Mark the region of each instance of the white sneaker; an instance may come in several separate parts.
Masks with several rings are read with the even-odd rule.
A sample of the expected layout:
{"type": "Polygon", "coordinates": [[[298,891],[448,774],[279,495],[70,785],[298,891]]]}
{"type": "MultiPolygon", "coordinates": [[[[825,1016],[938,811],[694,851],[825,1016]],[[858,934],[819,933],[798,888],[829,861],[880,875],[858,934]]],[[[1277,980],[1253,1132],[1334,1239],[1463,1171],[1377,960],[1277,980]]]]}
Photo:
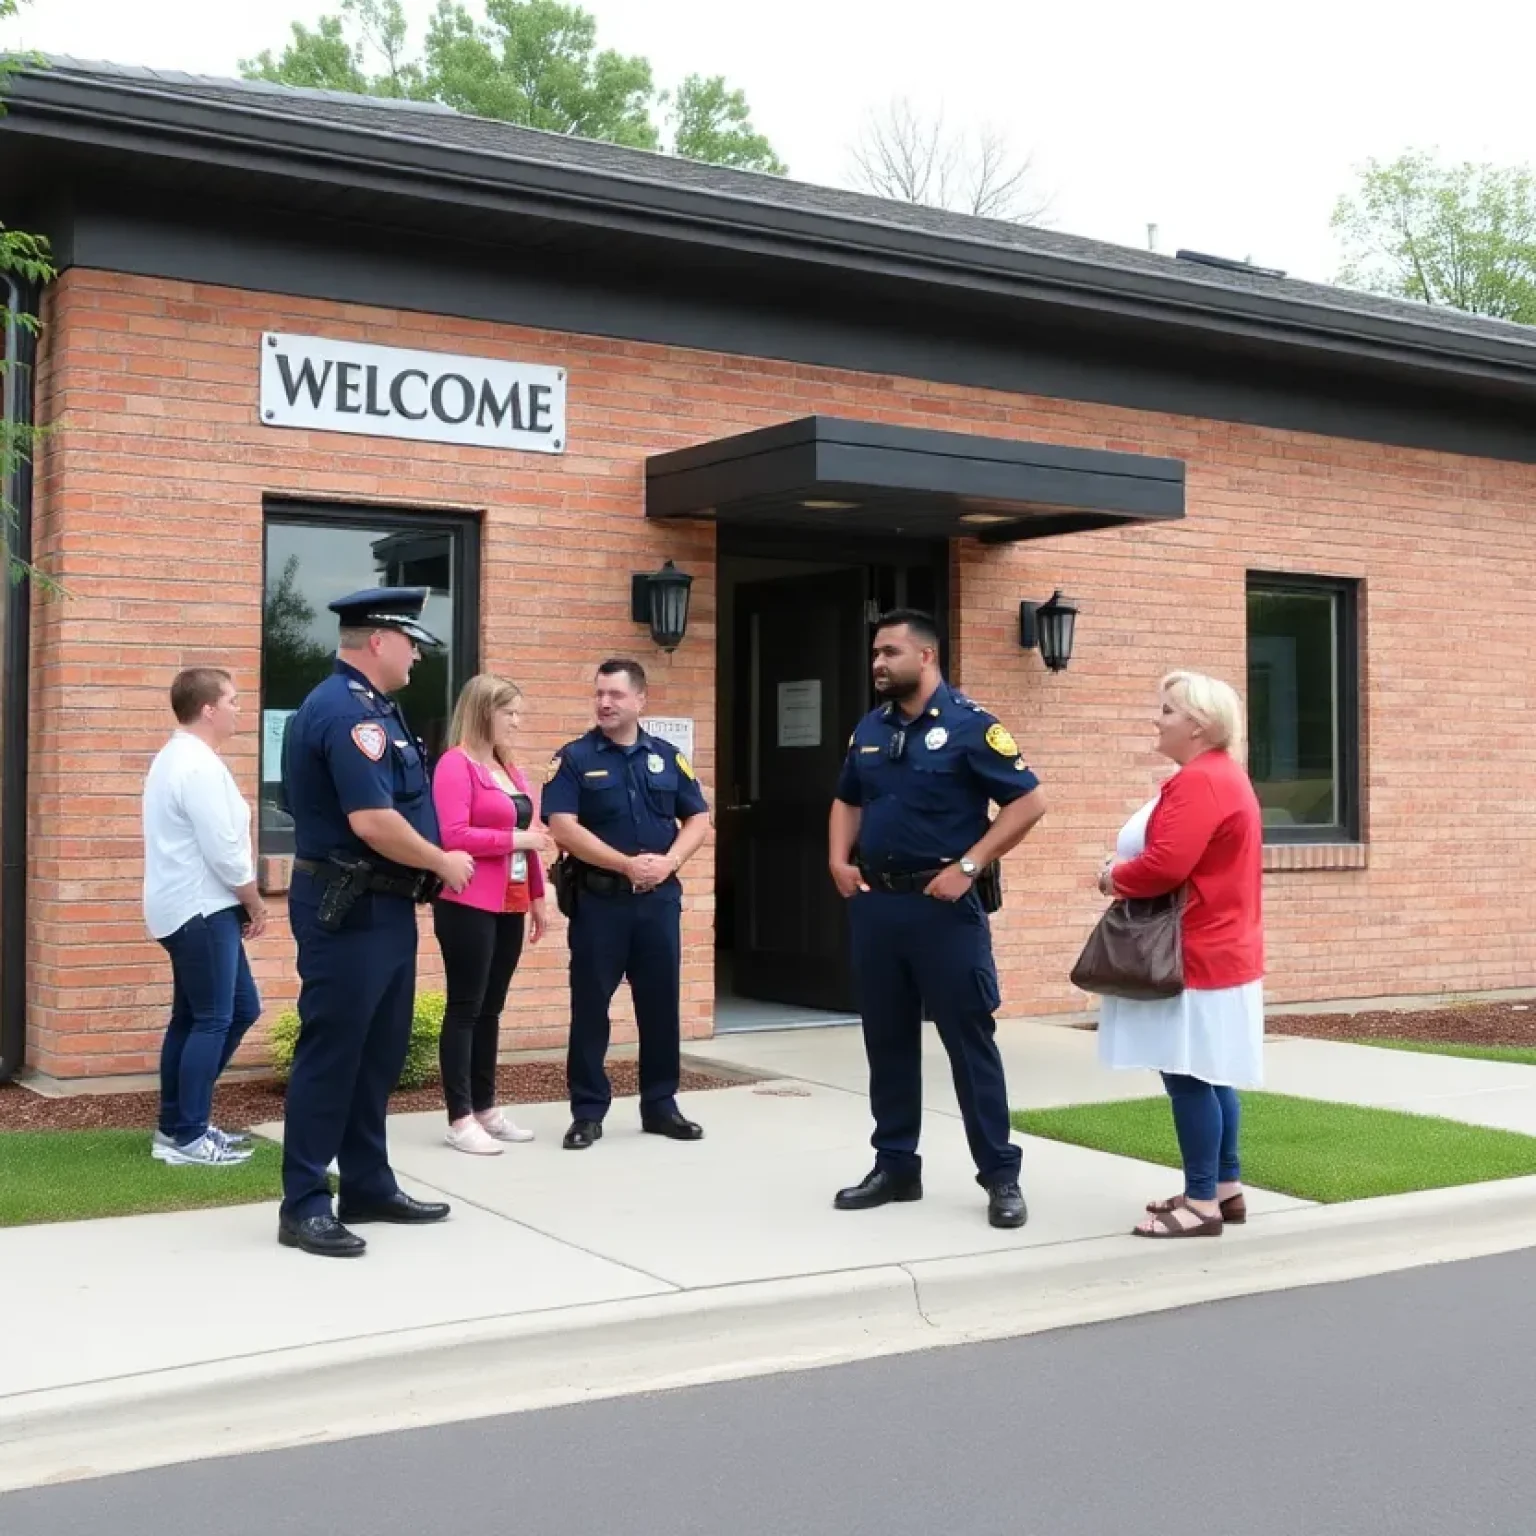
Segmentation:
{"type": "Polygon", "coordinates": [[[251,1156],[250,1150],[233,1148],[206,1133],[197,1141],[185,1147],[173,1144],[162,1151],[157,1149],[156,1155],[170,1166],[209,1166],[227,1167],[245,1164],[251,1156]]]}
{"type": "MultiPolygon", "coordinates": [[[[253,1139],[244,1133],[228,1133],[210,1124],[206,1135],[231,1151],[247,1152],[253,1139]]],[[[156,1128],[152,1140],[152,1158],[168,1162],[168,1153],[178,1146],[173,1138],[156,1128]]]]}
{"type": "Polygon", "coordinates": [[[450,1125],[445,1136],[446,1143],[451,1147],[462,1152],[481,1155],[500,1155],[503,1149],[499,1143],[489,1135],[476,1120],[472,1119],[460,1129],[450,1125]]]}
{"type": "Polygon", "coordinates": [[[475,1116],[480,1125],[488,1135],[500,1141],[516,1143],[524,1143],[533,1141],[535,1136],[534,1132],[520,1127],[507,1117],[502,1109],[498,1108],[475,1116]]]}

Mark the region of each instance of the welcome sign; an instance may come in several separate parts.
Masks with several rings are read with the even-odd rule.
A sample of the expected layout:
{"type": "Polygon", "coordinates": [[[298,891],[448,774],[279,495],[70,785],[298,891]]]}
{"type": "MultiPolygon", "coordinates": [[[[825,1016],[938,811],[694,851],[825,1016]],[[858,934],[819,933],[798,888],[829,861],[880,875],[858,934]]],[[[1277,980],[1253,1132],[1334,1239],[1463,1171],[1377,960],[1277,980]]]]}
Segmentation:
{"type": "Polygon", "coordinates": [[[486,448],[560,454],[566,442],[566,381],[564,369],[485,358],[416,351],[314,337],[266,333],[261,342],[260,415],[263,425],[439,442],[486,448]]]}

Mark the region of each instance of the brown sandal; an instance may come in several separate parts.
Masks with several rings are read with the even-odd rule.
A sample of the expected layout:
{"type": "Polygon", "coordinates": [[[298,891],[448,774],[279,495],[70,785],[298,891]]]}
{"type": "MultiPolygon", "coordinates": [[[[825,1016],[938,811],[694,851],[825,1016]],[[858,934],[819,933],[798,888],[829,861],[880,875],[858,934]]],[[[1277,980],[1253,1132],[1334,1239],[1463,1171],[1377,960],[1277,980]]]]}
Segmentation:
{"type": "Polygon", "coordinates": [[[1172,1210],[1153,1212],[1153,1224],[1151,1229],[1133,1228],[1132,1235],[1149,1238],[1174,1238],[1220,1236],[1225,1224],[1220,1216],[1203,1219],[1193,1225],[1185,1226],[1177,1221],[1172,1210]]]}
{"type": "MultiPolygon", "coordinates": [[[[1248,1218],[1244,1192],[1240,1192],[1220,1202],[1221,1215],[1224,1222],[1230,1225],[1244,1224],[1248,1218]]],[[[1149,1202],[1145,1209],[1152,1214],[1161,1214],[1175,1209],[1186,1208],[1188,1204],[1187,1197],[1181,1194],[1165,1200],[1149,1202]]]]}

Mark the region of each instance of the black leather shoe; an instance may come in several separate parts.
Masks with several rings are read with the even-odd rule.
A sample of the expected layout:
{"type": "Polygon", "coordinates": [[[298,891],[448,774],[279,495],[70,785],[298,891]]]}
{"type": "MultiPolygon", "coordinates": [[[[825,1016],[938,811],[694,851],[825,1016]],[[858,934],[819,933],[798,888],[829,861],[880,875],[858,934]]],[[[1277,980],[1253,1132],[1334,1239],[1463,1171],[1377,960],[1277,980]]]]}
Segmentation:
{"type": "Polygon", "coordinates": [[[398,1224],[422,1224],[436,1222],[447,1218],[451,1207],[446,1203],[419,1201],[398,1190],[386,1200],[353,1206],[343,1201],[338,1204],[338,1215],[342,1223],[361,1223],[374,1222],[398,1224]]]}
{"type": "Polygon", "coordinates": [[[573,1121],[563,1140],[563,1148],[569,1150],[580,1150],[589,1148],[603,1136],[602,1122],[594,1120],[577,1119],[573,1121]]]}
{"type": "Polygon", "coordinates": [[[920,1176],[899,1177],[877,1166],[860,1184],[838,1191],[834,1201],[835,1208],[842,1210],[858,1210],[869,1209],[893,1202],[909,1202],[923,1199],[923,1189],[920,1176]]]}
{"type": "Polygon", "coordinates": [[[995,1184],[989,1189],[988,1219],[991,1226],[999,1228],[1018,1228],[1025,1225],[1028,1213],[1024,1196],[1017,1181],[1005,1180],[995,1184]]]}
{"type": "Polygon", "coordinates": [[[367,1247],[365,1241],[351,1232],[334,1217],[329,1215],[319,1215],[299,1220],[279,1216],[278,1240],[281,1245],[319,1256],[353,1257],[362,1255],[367,1247]]]}
{"type": "Polygon", "coordinates": [[[685,1141],[695,1141],[703,1138],[703,1128],[682,1115],[680,1111],[674,1109],[670,1113],[656,1116],[642,1116],[642,1132],[659,1135],[673,1139],[685,1141]]]}

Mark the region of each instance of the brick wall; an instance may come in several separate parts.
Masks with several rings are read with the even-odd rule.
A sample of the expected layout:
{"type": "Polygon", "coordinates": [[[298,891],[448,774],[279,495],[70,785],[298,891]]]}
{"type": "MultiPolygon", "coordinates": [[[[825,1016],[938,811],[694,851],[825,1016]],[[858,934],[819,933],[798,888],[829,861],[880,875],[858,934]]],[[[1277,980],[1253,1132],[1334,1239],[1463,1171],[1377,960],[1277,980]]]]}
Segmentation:
{"type": "MultiPolygon", "coordinates": [[[[642,643],[628,616],[629,574],[671,557],[696,575],[689,640],[669,658],[650,654],[652,712],[696,717],[700,778],[715,801],[713,531],[643,520],[643,461],[651,453],[816,412],[1177,457],[1188,463],[1188,520],[1173,527],[1106,532],[999,549],[958,546],[954,677],[1009,724],[1046,786],[1053,810],[1007,873],[1008,903],[995,928],[1007,1012],[1068,1012],[1089,1006],[1064,977],[1099,906],[1091,880],[1119,825],[1164,772],[1148,749],[1156,678],[1178,664],[1244,681],[1247,568],[1363,578],[1367,848],[1322,867],[1277,868],[1266,878],[1272,997],[1284,1000],[1508,987],[1532,983],[1536,898],[1523,874],[1536,863],[1536,752],[1526,676],[1536,625],[1530,512],[1536,469],[1277,431],[653,346],[75,270],[50,295],[39,416],[58,429],[38,472],[38,556],[72,596],[35,606],[30,885],[31,1062],[61,1077],[140,1071],[153,1064],[168,997],[166,963],[142,929],[137,791],[169,725],[164,689],[179,666],[209,660],[235,668],[252,726],[230,755],[244,792],[255,800],[263,495],[483,513],[482,664],[518,677],[528,691],[525,759],[534,769],[587,719],[591,666],[598,654],[642,643]],[[569,451],[557,458],[262,428],[257,421],[258,345],[263,330],[323,334],[404,347],[507,355],[569,369],[569,451]],[[1083,606],[1071,669],[1054,676],[1016,646],[1017,602],[1061,585],[1083,606]]],[[[515,1045],[559,1045],[567,1018],[560,924],[521,972],[507,1013],[515,1045]]],[[[712,895],[708,852],[690,866],[685,922],[685,1033],[710,1030],[712,895]]],[[[291,938],[280,915],[253,954],[270,1017],[295,995],[291,938]]],[[[437,979],[436,946],[423,928],[423,984],[437,979]]],[[[240,1060],[262,1059],[259,1030],[240,1060]]]]}

